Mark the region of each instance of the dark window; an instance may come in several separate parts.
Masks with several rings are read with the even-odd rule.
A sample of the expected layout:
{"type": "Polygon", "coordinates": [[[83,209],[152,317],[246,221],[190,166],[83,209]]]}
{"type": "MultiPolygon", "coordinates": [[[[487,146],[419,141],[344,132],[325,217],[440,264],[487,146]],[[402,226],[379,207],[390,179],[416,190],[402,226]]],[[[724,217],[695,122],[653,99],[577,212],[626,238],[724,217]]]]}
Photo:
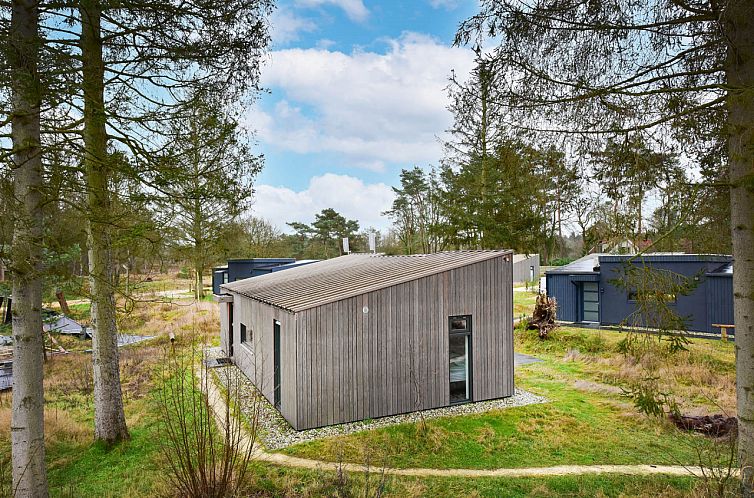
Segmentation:
{"type": "Polygon", "coordinates": [[[471,343],[472,321],[470,315],[449,317],[449,398],[451,403],[461,403],[473,400],[472,387],[472,358],[471,343]]]}
{"type": "Polygon", "coordinates": [[[641,297],[645,301],[653,301],[660,302],[668,304],[675,304],[677,301],[677,295],[673,293],[659,292],[647,292],[641,295],[635,290],[630,290],[628,293],[628,301],[637,301],[641,297]]]}
{"type": "Polygon", "coordinates": [[[465,331],[469,329],[469,318],[471,317],[465,316],[458,317],[450,317],[450,331],[455,332],[465,331]]]}
{"type": "Polygon", "coordinates": [[[247,330],[245,324],[241,323],[240,326],[240,341],[241,343],[245,343],[247,339],[247,330]]]}
{"type": "Polygon", "coordinates": [[[273,322],[273,368],[274,404],[275,408],[280,409],[281,403],[281,367],[280,344],[280,340],[281,326],[279,321],[275,320],[273,322]]]}
{"type": "Polygon", "coordinates": [[[229,356],[234,357],[234,324],[233,303],[229,301],[228,306],[229,333],[229,356]]]}

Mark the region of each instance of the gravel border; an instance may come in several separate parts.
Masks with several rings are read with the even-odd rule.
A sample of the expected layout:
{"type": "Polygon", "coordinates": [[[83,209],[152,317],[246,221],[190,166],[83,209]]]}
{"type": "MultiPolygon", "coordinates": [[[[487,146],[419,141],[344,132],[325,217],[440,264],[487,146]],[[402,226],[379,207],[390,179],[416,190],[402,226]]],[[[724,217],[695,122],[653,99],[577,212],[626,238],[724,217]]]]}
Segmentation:
{"type": "MultiPolygon", "coordinates": [[[[515,387],[515,394],[510,397],[438,408],[415,412],[299,431],[294,430],[276,409],[258,391],[251,381],[234,365],[211,369],[215,374],[212,378],[225,389],[230,385],[239,387],[240,408],[247,420],[253,419],[255,411],[259,411],[257,437],[267,450],[279,450],[293,445],[324,438],[355,433],[403,423],[415,423],[421,421],[422,415],[425,420],[442,417],[484,413],[489,411],[549,402],[546,398],[515,387]]],[[[210,358],[218,354],[208,350],[205,355],[210,358]]]]}

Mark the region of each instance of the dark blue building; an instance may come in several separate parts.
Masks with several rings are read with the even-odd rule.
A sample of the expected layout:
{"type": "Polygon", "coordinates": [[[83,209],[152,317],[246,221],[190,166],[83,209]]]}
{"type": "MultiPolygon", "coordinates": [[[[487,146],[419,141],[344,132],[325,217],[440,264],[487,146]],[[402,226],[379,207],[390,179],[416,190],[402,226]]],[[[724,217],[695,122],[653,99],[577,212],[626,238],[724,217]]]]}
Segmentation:
{"type": "Polygon", "coordinates": [[[229,260],[227,266],[217,267],[213,268],[212,274],[213,294],[220,295],[220,285],[222,284],[270,273],[308,264],[316,262],[319,260],[303,260],[297,261],[293,258],[252,258],[250,259],[235,259],[229,260]]]}
{"type": "Polygon", "coordinates": [[[606,325],[619,325],[638,310],[634,292],[626,285],[625,272],[629,264],[634,266],[644,265],[659,270],[665,270],[666,274],[682,276],[692,285],[688,296],[681,293],[668,295],[669,305],[673,307],[676,315],[683,318],[689,331],[720,333],[719,328],[712,327],[713,324],[733,324],[732,256],[664,253],[651,253],[640,256],[597,254],[588,255],[570,264],[546,272],[546,287],[548,296],[555,298],[558,304],[557,319],[562,321],[606,325]]]}

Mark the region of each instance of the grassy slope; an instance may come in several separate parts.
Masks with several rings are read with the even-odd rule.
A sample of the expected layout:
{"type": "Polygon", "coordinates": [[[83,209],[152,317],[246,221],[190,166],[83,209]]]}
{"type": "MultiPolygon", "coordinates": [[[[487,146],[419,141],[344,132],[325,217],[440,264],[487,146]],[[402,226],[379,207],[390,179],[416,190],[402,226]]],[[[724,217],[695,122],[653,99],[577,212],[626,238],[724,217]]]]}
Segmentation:
{"type": "MultiPolygon", "coordinates": [[[[614,397],[581,392],[568,385],[576,378],[593,378],[591,362],[560,362],[563,352],[578,343],[583,348],[590,340],[583,337],[544,344],[533,342],[524,348],[544,356],[548,361],[522,369],[517,382],[532,390],[551,396],[554,401],[544,410],[536,406],[500,412],[492,417],[481,416],[436,421],[429,434],[414,442],[415,429],[408,426],[373,432],[369,438],[355,437],[349,455],[359,462],[366,441],[373,440],[396,453],[388,458],[407,465],[474,466],[476,458],[490,466],[504,461],[544,465],[569,461],[604,463],[606,457],[624,461],[639,460],[643,453],[656,451],[648,446],[664,439],[666,429],[648,421],[625,421],[623,407],[616,405],[614,397]],[[599,426],[609,420],[613,424],[599,426]]],[[[124,350],[122,365],[127,416],[132,440],[111,449],[91,443],[92,421],[90,387],[84,377],[90,359],[85,355],[58,356],[46,364],[46,375],[49,478],[53,496],[149,496],[169,494],[156,428],[156,408],[149,394],[155,387],[152,374],[165,338],[124,350]]],[[[388,496],[596,496],[682,496],[695,484],[690,478],[585,476],[536,479],[391,478],[388,487],[388,496]]],[[[331,496],[339,490],[334,474],[276,467],[258,464],[250,477],[249,493],[277,496],[331,496]]],[[[196,328],[211,334],[217,324],[214,310],[151,304],[121,321],[124,329],[136,333],[164,335],[167,326],[180,333],[196,328]]],[[[8,432],[10,399],[0,395],[0,461],[9,454],[8,432]]],[[[710,357],[724,370],[730,351],[728,346],[710,352],[710,357]]],[[[349,481],[358,486],[364,479],[356,474],[349,481]]],[[[320,446],[335,450],[333,440],[320,446]]],[[[291,452],[309,453],[305,446],[291,452]]],[[[327,452],[311,455],[327,457],[327,452]]]]}
{"type": "MultiPolygon", "coordinates": [[[[679,433],[670,424],[640,416],[619,393],[618,386],[604,383],[611,378],[619,385],[626,380],[625,366],[615,358],[624,358],[613,351],[620,337],[618,333],[572,330],[558,331],[552,340],[542,343],[531,334],[518,332],[517,346],[519,350],[536,353],[545,361],[519,368],[515,379],[518,386],[549,398],[551,403],[509,409],[470,416],[429,420],[427,432],[422,432],[415,424],[406,424],[350,435],[301,444],[284,450],[288,454],[306,457],[358,461],[367,452],[374,458],[385,458],[389,465],[398,467],[481,468],[541,466],[564,464],[625,464],[646,463],[669,464],[696,462],[696,446],[703,443],[699,437],[679,433]],[[576,348],[594,353],[575,353],[576,348]]],[[[698,341],[692,346],[694,358],[706,359],[706,364],[728,376],[733,359],[730,345],[698,341]]],[[[678,367],[682,372],[688,365],[686,359],[680,358],[678,367]]],[[[694,400],[698,395],[686,389],[694,400]]]]}

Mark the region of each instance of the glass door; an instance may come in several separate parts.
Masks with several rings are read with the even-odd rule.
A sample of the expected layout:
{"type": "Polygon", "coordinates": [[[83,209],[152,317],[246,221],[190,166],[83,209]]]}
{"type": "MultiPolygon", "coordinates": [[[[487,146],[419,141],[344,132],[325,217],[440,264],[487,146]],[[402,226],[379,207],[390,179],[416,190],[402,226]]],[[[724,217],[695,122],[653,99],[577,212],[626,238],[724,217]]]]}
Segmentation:
{"type": "Polygon", "coordinates": [[[280,409],[281,401],[281,391],[280,387],[281,379],[280,371],[281,367],[280,348],[280,322],[274,319],[273,343],[274,383],[274,404],[275,408],[280,409]]]}
{"type": "Polygon", "coordinates": [[[472,397],[471,366],[471,316],[450,317],[449,354],[449,396],[451,404],[460,403],[471,401],[472,397]]]}
{"type": "Polygon", "coordinates": [[[599,284],[596,282],[582,282],[582,321],[599,323],[599,284]]]}

